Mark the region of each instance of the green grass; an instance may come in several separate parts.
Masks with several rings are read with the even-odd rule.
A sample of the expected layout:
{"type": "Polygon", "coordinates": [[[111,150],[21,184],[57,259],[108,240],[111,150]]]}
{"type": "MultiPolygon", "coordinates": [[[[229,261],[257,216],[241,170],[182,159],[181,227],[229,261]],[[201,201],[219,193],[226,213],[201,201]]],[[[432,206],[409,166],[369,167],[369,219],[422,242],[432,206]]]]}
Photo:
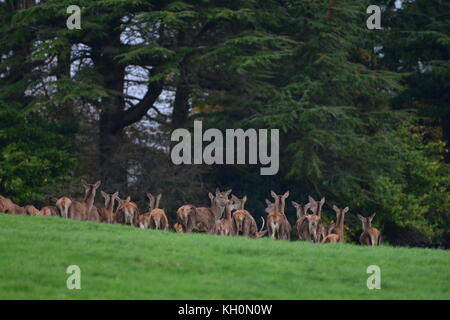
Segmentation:
{"type": "Polygon", "coordinates": [[[449,272],[450,252],[436,249],[398,248],[384,246],[372,248],[353,245],[324,245],[301,242],[274,241],[266,238],[256,240],[239,237],[230,238],[198,234],[185,234],[137,229],[125,226],[73,221],[50,217],[11,216],[0,214],[0,299],[7,299],[450,299],[450,281],[449,272]],[[81,290],[68,290],[66,286],[66,268],[74,264],[81,268],[81,290]],[[366,273],[367,266],[375,264],[381,268],[381,290],[367,290],[366,280],[370,275],[366,273]]]}

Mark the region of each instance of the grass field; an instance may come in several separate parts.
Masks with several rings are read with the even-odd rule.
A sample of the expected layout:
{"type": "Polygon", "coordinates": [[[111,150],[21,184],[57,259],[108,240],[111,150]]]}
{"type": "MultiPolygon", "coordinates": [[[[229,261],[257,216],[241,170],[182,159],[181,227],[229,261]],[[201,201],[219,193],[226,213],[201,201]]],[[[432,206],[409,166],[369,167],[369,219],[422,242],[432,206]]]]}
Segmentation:
{"type": "Polygon", "coordinates": [[[273,241],[267,238],[255,240],[238,237],[229,238],[198,234],[183,234],[137,229],[125,226],[73,221],[50,217],[11,216],[0,214],[0,299],[7,299],[450,299],[450,252],[445,250],[383,247],[370,248],[353,245],[320,245],[302,242],[273,241]],[[381,290],[367,290],[367,266],[376,264],[381,268],[381,290]],[[68,265],[78,265],[81,269],[81,290],[68,290],[66,286],[68,265]]]}

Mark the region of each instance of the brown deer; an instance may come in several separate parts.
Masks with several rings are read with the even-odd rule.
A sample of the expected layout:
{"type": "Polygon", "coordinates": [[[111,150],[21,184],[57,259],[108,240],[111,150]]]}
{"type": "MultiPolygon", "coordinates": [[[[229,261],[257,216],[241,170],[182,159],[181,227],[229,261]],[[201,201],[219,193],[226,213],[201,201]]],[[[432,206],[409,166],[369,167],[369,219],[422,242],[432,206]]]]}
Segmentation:
{"type": "Polygon", "coordinates": [[[24,208],[27,215],[32,216],[37,216],[41,213],[40,212],[34,205],[26,205],[24,208]]]}
{"type": "Polygon", "coordinates": [[[64,218],[68,218],[69,216],[69,208],[72,202],[72,199],[68,197],[60,197],[56,202],[56,206],[59,212],[59,215],[64,218]]]}
{"type": "Polygon", "coordinates": [[[231,198],[234,203],[234,208],[238,210],[233,212],[232,218],[233,218],[236,229],[236,235],[240,235],[247,236],[253,238],[259,238],[266,234],[268,230],[262,231],[265,223],[264,218],[262,218],[263,222],[261,229],[258,231],[255,219],[253,217],[248,211],[243,208],[248,197],[244,196],[241,200],[235,196],[233,194],[231,198]]]}
{"type": "Polygon", "coordinates": [[[193,231],[204,232],[212,234],[216,233],[216,222],[221,218],[225,208],[225,204],[231,191],[220,192],[220,190],[216,188],[216,196],[209,192],[208,195],[211,202],[211,208],[202,207],[198,208],[195,206],[190,204],[181,206],[177,211],[177,221],[182,227],[183,231],[189,233],[193,231]]]}
{"type": "Polygon", "coordinates": [[[168,230],[169,226],[168,218],[163,210],[159,208],[159,203],[162,196],[160,193],[158,196],[154,196],[150,193],[147,193],[147,197],[148,197],[150,202],[149,205],[149,211],[148,228],[152,229],[161,230],[168,230]]]}
{"type": "Polygon", "coordinates": [[[38,216],[59,216],[59,214],[58,209],[54,206],[44,206],[39,212],[38,216]]]}
{"type": "Polygon", "coordinates": [[[225,208],[224,217],[218,221],[216,223],[216,231],[215,229],[216,234],[226,236],[231,236],[236,235],[236,227],[234,219],[232,217],[232,210],[235,209],[235,204],[233,201],[226,199],[225,202],[225,208]]]}
{"type": "Polygon", "coordinates": [[[310,241],[311,241],[311,236],[309,232],[308,221],[306,216],[311,205],[312,204],[308,203],[304,205],[298,203],[292,200],[292,204],[296,210],[297,218],[296,224],[296,228],[299,240],[310,241]]]}
{"type": "Polygon", "coordinates": [[[271,191],[271,194],[275,201],[273,208],[273,211],[268,214],[267,221],[268,235],[273,239],[277,239],[290,240],[291,226],[284,212],[285,206],[285,200],[289,195],[289,191],[282,195],[278,195],[271,191]]]}
{"type": "Polygon", "coordinates": [[[68,215],[70,219],[85,221],[100,221],[100,218],[98,214],[97,208],[93,205],[97,188],[101,185],[101,181],[98,181],[94,184],[89,184],[85,182],[87,181],[81,180],[82,183],[85,189],[85,197],[83,201],[73,200],[69,208],[68,215]]]}
{"type": "Polygon", "coordinates": [[[322,228],[321,217],[321,213],[322,207],[325,202],[324,196],[320,201],[315,201],[310,195],[308,198],[311,205],[312,214],[306,214],[305,216],[308,222],[308,230],[311,237],[311,241],[317,243],[321,241],[323,236],[323,232],[324,228],[322,228]]]}
{"type": "Polygon", "coordinates": [[[196,207],[193,205],[184,205],[177,209],[177,222],[181,228],[183,232],[187,232],[188,233],[192,232],[196,223],[196,207]]]}
{"type": "Polygon", "coordinates": [[[343,243],[345,239],[344,238],[344,225],[345,213],[348,212],[349,208],[350,207],[346,207],[343,209],[338,208],[336,205],[333,205],[333,209],[336,213],[336,225],[333,227],[329,228],[329,233],[322,241],[322,243],[327,243],[332,242],[334,243],[339,242],[343,243]]]}
{"type": "Polygon", "coordinates": [[[130,196],[128,196],[126,200],[123,200],[119,198],[117,198],[119,202],[119,205],[116,211],[116,221],[117,223],[129,225],[134,226],[138,226],[139,209],[136,203],[132,202],[130,196]]]}
{"type": "Polygon", "coordinates": [[[362,245],[373,246],[379,246],[381,243],[381,232],[376,228],[371,226],[372,221],[376,213],[375,213],[368,217],[364,217],[359,214],[357,215],[359,219],[360,219],[362,223],[362,227],[363,231],[360,237],[360,242],[362,245]]]}
{"type": "Polygon", "coordinates": [[[0,212],[2,212],[15,215],[25,215],[27,214],[26,209],[14,203],[13,201],[8,198],[1,196],[0,197],[0,212]]]}
{"type": "Polygon", "coordinates": [[[103,191],[101,191],[101,195],[102,195],[105,201],[105,207],[103,208],[98,208],[98,213],[100,218],[100,222],[107,223],[113,223],[115,222],[114,211],[115,202],[118,197],[118,192],[112,193],[114,194],[109,194],[103,191]]]}

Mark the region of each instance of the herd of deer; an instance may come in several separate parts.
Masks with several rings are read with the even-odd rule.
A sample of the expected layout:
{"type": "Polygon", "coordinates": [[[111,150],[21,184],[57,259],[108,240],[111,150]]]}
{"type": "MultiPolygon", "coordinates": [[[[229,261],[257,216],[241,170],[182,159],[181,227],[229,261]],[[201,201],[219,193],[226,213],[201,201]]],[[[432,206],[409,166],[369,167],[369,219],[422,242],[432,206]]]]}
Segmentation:
{"type": "MultiPolygon", "coordinates": [[[[265,222],[262,217],[262,227],[258,230],[256,222],[252,215],[244,208],[247,197],[240,199],[231,194],[231,190],[223,192],[217,189],[215,195],[208,193],[211,203],[211,207],[198,207],[188,204],[181,206],[177,211],[177,221],[172,227],[174,231],[189,233],[194,231],[227,236],[241,235],[253,238],[260,238],[266,234],[273,239],[291,240],[291,226],[284,212],[286,199],[289,195],[289,191],[282,195],[278,195],[271,191],[271,195],[275,201],[271,202],[266,199],[267,229],[263,231],[265,222]]],[[[94,203],[96,191],[100,185],[100,180],[94,184],[89,184],[82,180],[85,191],[85,200],[78,200],[67,197],[62,197],[56,201],[56,206],[46,206],[39,210],[32,205],[21,207],[6,197],[0,196],[0,212],[12,214],[18,214],[38,216],[58,216],[78,220],[125,224],[146,229],[169,230],[169,222],[164,210],[159,208],[161,194],[155,196],[147,192],[149,200],[149,209],[147,213],[140,214],[138,207],[129,197],[125,200],[120,199],[117,192],[110,194],[100,191],[105,200],[105,208],[95,208],[94,203]],[[116,199],[119,204],[114,211],[116,199]]],[[[349,209],[348,207],[341,209],[333,204],[333,208],[336,213],[336,223],[326,226],[321,219],[321,212],[326,198],[317,201],[309,196],[309,202],[304,205],[291,201],[297,212],[297,221],[295,225],[299,239],[306,241],[329,243],[344,242],[344,218],[349,209]]],[[[370,225],[375,215],[364,217],[357,214],[362,223],[363,232],[360,237],[361,244],[375,246],[380,245],[381,239],[381,232],[370,225]]]]}

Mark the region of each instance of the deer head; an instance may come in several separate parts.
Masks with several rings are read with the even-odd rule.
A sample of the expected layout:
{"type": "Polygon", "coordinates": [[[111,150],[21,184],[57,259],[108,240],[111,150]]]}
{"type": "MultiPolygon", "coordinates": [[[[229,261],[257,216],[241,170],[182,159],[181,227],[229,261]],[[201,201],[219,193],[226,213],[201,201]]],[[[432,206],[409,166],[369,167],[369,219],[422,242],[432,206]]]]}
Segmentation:
{"type": "Polygon", "coordinates": [[[95,196],[95,193],[98,187],[100,186],[101,182],[102,181],[98,181],[94,184],[88,184],[85,180],[81,180],[81,182],[83,185],[85,189],[85,200],[87,200],[91,197],[95,196]]]}
{"type": "Polygon", "coordinates": [[[310,204],[310,208],[312,212],[320,217],[323,204],[325,203],[325,197],[324,197],[319,201],[314,200],[311,196],[308,196],[308,199],[310,204]]]}
{"type": "Polygon", "coordinates": [[[291,201],[292,204],[296,210],[297,218],[299,219],[305,215],[306,215],[308,210],[311,206],[310,202],[304,205],[298,203],[294,201],[291,201]]]}
{"type": "Polygon", "coordinates": [[[275,210],[279,212],[284,213],[285,205],[285,200],[289,195],[289,191],[285,192],[286,193],[282,195],[278,195],[273,191],[271,191],[271,195],[275,200],[275,210]]]}
{"type": "Polygon", "coordinates": [[[244,210],[244,207],[247,200],[247,196],[245,196],[241,199],[240,199],[234,195],[232,195],[231,198],[232,201],[236,210],[244,210]]]}
{"type": "Polygon", "coordinates": [[[150,212],[155,209],[158,209],[159,207],[159,203],[162,196],[162,194],[160,194],[156,196],[152,195],[151,193],[147,193],[147,197],[149,198],[149,210],[150,212]]]}
{"type": "Polygon", "coordinates": [[[101,191],[101,194],[105,200],[105,208],[109,210],[113,211],[116,198],[117,200],[118,198],[118,192],[112,193],[114,194],[109,194],[103,191],[101,191]]]}
{"type": "Polygon", "coordinates": [[[338,226],[342,226],[344,221],[345,215],[345,213],[349,211],[349,207],[348,206],[342,209],[341,209],[335,205],[333,205],[333,209],[336,213],[336,225],[338,226]]]}
{"type": "Polygon", "coordinates": [[[368,217],[363,217],[362,215],[358,214],[357,213],[357,217],[361,220],[362,224],[363,231],[365,231],[371,228],[371,224],[373,219],[376,214],[377,213],[375,213],[368,217]]]}

